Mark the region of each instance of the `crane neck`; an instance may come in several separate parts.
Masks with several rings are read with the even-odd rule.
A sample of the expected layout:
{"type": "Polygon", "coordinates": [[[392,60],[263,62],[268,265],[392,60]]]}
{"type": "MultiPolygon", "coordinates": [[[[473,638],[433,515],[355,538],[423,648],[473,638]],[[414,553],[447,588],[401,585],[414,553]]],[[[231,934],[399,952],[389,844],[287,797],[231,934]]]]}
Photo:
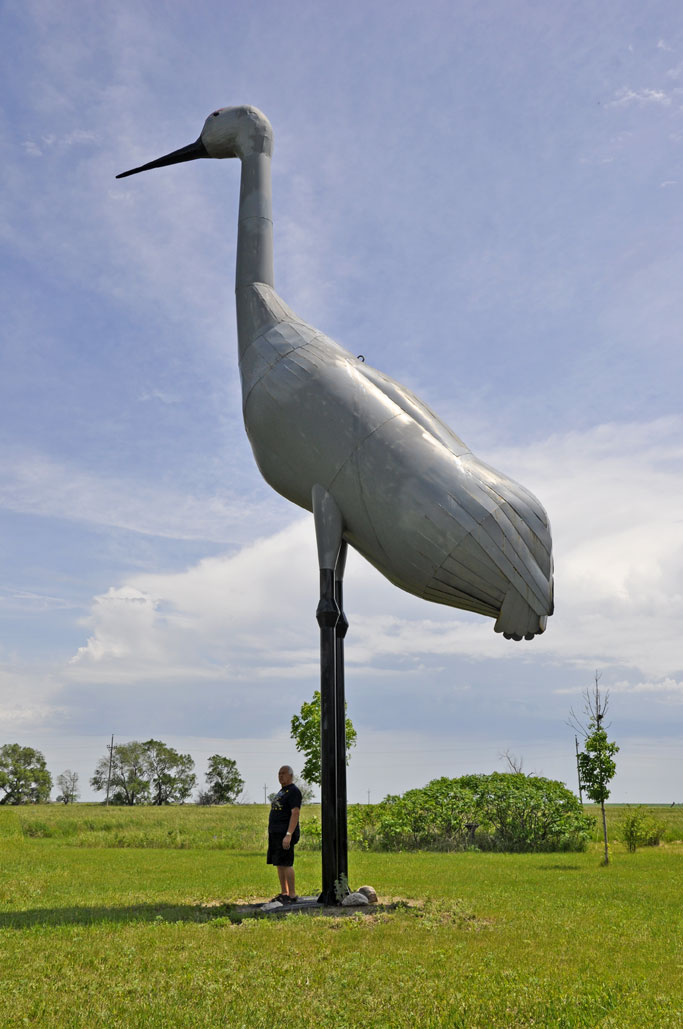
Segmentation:
{"type": "Polygon", "coordinates": [[[271,165],[270,155],[263,153],[249,153],[242,158],[237,245],[236,274],[236,291],[255,283],[261,283],[271,287],[274,285],[273,268],[273,243],[271,165]]]}
{"type": "Polygon", "coordinates": [[[269,153],[247,153],[242,160],[237,242],[236,273],[236,303],[239,358],[241,362],[252,340],[285,315],[285,307],[274,292],[272,203],[271,182],[271,159],[269,153]]]}

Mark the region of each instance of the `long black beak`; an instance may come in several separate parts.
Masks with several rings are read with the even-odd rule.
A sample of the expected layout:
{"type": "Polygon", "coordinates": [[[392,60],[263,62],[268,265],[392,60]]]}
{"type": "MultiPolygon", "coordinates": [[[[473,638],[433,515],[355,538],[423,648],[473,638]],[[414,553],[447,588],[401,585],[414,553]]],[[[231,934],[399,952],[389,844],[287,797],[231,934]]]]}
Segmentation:
{"type": "Polygon", "coordinates": [[[140,172],[173,164],[203,158],[207,158],[210,156],[200,138],[191,144],[150,162],[144,165],[119,174],[115,177],[118,179],[132,175],[140,172]]]}

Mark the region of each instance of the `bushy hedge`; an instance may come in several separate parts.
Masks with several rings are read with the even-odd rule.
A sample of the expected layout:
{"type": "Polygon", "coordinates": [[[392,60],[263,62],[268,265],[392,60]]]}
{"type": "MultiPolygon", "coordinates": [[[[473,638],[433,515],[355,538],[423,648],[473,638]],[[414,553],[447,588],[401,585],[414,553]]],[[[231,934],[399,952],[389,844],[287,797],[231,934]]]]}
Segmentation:
{"type": "Polygon", "coordinates": [[[560,851],[585,849],[594,820],[585,814],[578,799],[560,782],[519,773],[493,773],[433,780],[421,789],[411,790],[401,796],[388,796],[380,804],[351,806],[348,820],[349,842],[364,849],[381,850],[412,850],[416,849],[457,850],[472,847],[483,850],[514,851],[560,851]]]}

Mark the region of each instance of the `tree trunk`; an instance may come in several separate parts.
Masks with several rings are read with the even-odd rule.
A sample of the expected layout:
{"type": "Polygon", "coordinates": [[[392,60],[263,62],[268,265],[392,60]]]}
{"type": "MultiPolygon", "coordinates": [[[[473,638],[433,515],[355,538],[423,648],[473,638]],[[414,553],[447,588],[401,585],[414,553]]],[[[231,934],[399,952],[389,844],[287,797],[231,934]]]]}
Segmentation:
{"type": "Polygon", "coordinates": [[[604,863],[605,865],[609,864],[609,854],[605,807],[603,800],[601,803],[602,820],[603,824],[604,848],[604,863]]]}

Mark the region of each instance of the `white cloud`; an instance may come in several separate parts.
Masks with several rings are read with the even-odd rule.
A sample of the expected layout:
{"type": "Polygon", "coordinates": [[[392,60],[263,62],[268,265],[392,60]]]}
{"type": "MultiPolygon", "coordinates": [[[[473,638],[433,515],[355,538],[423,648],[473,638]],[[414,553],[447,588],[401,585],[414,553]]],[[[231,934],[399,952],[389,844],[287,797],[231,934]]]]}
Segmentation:
{"type": "Polygon", "coordinates": [[[683,615],[683,447],[681,443],[683,419],[662,419],[645,425],[601,425],[588,432],[553,438],[521,455],[502,455],[508,467],[519,468],[518,476],[542,497],[552,518],[556,559],[557,611],[545,636],[539,640],[539,650],[592,666],[605,663],[630,665],[657,679],[683,667],[680,626],[683,615]]]}
{"type": "Polygon", "coordinates": [[[67,713],[67,709],[54,702],[55,694],[59,686],[59,669],[52,668],[18,660],[7,659],[0,663],[0,719],[5,737],[0,743],[7,742],[7,734],[19,733],[50,725],[58,726],[67,713]]]}
{"type": "Polygon", "coordinates": [[[57,725],[66,712],[66,708],[51,704],[33,704],[0,702],[0,721],[2,722],[4,735],[19,733],[32,730],[37,726],[57,725]]]}
{"type": "Polygon", "coordinates": [[[297,522],[277,534],[246,547],[233,556],[208,558],[186,571],[169,575],[139,575],[95,600],[90,618],[91,636],[72,661],[73,671],[86,679],[133,681],[137,679],[244,677],[293,676],[316,666],[315,633],[305,633],[302,615],[307,605],[312,623],[316,600],[317,564],[310,520],[297,522]]]}
{"type": "Polygon", "coordinates": [[[646,693],[662,695],[671,695],[667,699],[679,703],[683,703],[683,682],[669,677],[656,681],[642,681],[634,683],[619,681],[610,686],[610,692],[635,694],[640,693],[646,693]]]}
{"type": "Polygon", "coordinates": [[[158,603],[154,598],[130,586],[110,589],[105,595],[95,598],[92,619],[98,629],[72,660],[72,664],[89,659],[98,663],[107,658],[118,660],[135,655],[136,661],[158,660],[161,654],[156,645],[155,623],[158,603]]]}

